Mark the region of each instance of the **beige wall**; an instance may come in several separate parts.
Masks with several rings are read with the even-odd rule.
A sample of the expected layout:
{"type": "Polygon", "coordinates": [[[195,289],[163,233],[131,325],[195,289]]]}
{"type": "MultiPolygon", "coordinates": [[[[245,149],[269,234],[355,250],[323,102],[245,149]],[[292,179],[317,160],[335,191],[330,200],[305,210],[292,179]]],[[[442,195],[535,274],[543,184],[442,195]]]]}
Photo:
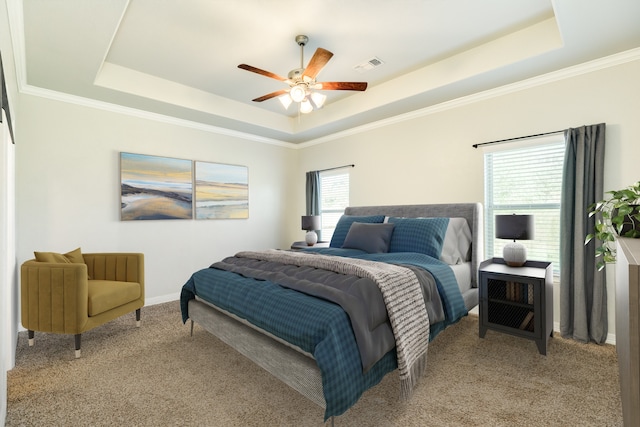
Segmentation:
{"type": "Polygon", "coordinates": [[[290,188],[297,159],[297,151],[290,148],[249,141],[203,131],[27,95],[20,97],[19,120],[16,149],[17,197],[17,258],[20,263],[32,257],[34,251],[68,251],[80,246],[84,252],[105,251],[132,251],[145,253],[147,303],[177,299],[181,288],[193,272],[239,250],[288,246],[287,225],[292,220],[290,188]],[[250,218],[242,220],[184,220],[120,221],[120,198],[119,153],[124,152],[242,165],[248,166],[250,218]]]}
{"type": "MultiPolygon", "coordinates": [[[[304,181],[304,172],[352,163],[356,165],[351,171],[351,204],[355,205],[483,201],[483,150],[471,148],[473,144],[603,122],[607,123],[605,171],[605,190],[621,188],[640,180],[640,78],[640,60],[608,68],[470,103],[428,114],[395,124],[308,147],[301,150],[297,181],[304,181]]],[[[608,274],[609,332],[615,334],[614,313],[615,307],[614,276],[612,267],[608,274]]],[[[558,322],[559,287],[556,285],[554,318],[558,322]]],[[[304,199],[297,203],[304,209],[304,199]]]]}

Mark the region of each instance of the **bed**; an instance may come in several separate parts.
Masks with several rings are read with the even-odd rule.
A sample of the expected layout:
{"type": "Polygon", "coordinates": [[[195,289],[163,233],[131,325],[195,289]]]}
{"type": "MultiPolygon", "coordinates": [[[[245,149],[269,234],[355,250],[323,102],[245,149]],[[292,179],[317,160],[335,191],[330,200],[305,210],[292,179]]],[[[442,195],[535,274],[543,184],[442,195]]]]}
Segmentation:
{"type": "Polygon", "coordinates": [[[399,371],[401,397],[409,398],[423,371],[429,342],[447,327],[454,324],[478,303],[478,264],[482,261],[483,235],[482,206],[478,203],[348,207],[340,219],[329,248],[311,248],[300,251],[245,251],[215,262],[208,268],[195,272],[183,286],[180,299],[183,322],[196,323],[306,397],[325,409],[325,420],[340,415],[350,408],[368,388],[375,386],[388,372],[399,371]]]}

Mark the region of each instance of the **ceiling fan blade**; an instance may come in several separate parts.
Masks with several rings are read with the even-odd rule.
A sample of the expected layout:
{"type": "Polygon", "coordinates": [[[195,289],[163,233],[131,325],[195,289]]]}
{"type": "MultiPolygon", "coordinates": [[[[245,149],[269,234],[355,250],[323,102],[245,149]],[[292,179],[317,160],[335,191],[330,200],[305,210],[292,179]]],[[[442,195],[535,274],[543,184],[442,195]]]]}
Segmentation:
{"type": "Polygon", "coordinates": [[[361,91],[365,91],[367,87],[367,82],[319,82],[316,87],[322,85],[317,89],[324,90],[344,90],[361,91]]]}
{"type": "Polygon", "coordinates": [[[252,100],[252,101],[257,102],[261,102],[285,94],[289,91],[285,90],[280,90],[262,96],[252,100]]]}
{"type": "Polygon", "coordinates": [[[288,79],[286,78],[278,75],[274,73],[257,68],[246,64],[241,64],[237,66],[239,67],[238,68],[242,69],[262,75],[268,77],[281,81],[285,81],[288,79]]]}
{"type": "Polygon", "coordinates": [[[321,70],[333,56],[333,53],[327,50],[322,48],[318,48],[309,62],[302,76],[309,77],[314,80],[315,78],[321,70]]]}

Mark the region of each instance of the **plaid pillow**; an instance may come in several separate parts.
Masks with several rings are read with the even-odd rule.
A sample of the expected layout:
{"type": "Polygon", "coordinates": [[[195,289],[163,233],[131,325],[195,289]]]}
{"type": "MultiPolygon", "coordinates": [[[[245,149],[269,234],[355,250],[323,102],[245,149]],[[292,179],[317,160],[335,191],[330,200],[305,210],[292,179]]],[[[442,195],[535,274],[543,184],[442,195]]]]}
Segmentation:
{"type": "Polygon", "coordinates": [[[390,241],[389,252],[413,252],[425,254],[435,258],[439,258],[441,254],[447,227],[449,222],[449,218],[404,218],[390,217],[387,222],[396,224],[390,241]]]}

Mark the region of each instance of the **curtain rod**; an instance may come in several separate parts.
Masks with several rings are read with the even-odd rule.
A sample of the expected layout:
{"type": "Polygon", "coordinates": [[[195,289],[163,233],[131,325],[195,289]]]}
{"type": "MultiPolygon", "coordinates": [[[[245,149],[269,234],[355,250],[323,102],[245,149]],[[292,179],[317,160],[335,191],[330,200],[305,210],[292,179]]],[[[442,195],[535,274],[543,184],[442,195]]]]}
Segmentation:
{"type": "Polygon", "coordinates": [[[347,164],[349,165],[345,165],[331,168],[319,170],[315,172],[322,172],[334,170],[349,167],[355,167],[355,164],[347,164]]]}
{"type": "Polygon", "coordinates": [[[560,130],[549,132],[532,135],[517,137],[505,139],[494,141],[476,144],[473,144],[473,148],[477,148],[480,146],[495,144],[499,143],[503,143],[511,141],[523,139],[536,137],[554,134],[560,133],[565,131],[564,129],[560,130]]]}

